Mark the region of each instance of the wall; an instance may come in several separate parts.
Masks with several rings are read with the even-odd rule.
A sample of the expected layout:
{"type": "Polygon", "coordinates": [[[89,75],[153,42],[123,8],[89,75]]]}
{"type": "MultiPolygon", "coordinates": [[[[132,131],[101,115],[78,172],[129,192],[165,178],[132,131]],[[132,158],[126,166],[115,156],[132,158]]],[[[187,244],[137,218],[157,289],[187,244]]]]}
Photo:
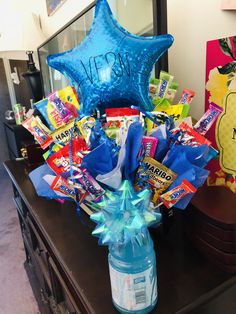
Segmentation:
{"type": "MultiPolygon", "coordinates": [[[[90,4],[94,1],[92,0],[66,0],[63,4],[52,16],[48,17],[46,7],[46,0],[44,0],[44,5],[39,8],[40,18],[41,16],[42,27],[44,34],[48,37],[52,35],[56,32],[68,22],[72,19],[88,6],[90,4]]],[[[109,3],[112,9],[112,10],[116,11],[116,0],[109,0],[109,3]]]]}
{"type": "Polygon", "coordinates": [[[196,96],[192,104],[191,112],[192,116],[199,118],[202,114],[204,109],[205,81],[205,68],[206,46],[206,41],[214,39],[236,35],[236,11],[220,11],[221,0],[167,0],[168,4],[168,32],[174,36],[175,41],[172,47],[169,51],[169,66],[170,72],[174,74],[177,81],[180,82],[180,88],[189,87],[196,91],[196,96]]]}
{"type": "MultiPolygon", "coordinates": [[[[110,6],[114,14],[117,15],[123,26],[127,28],[129,31],[138,33],[143,30],[146,31],[152,23],[152,0],[108,0],[110,6]],[[136,19],[135,20],[133,12],[135,12],[136,19]],[[142,14],[145,12],[145,15],[142,14]]],[[[42,23],[42,28],[44,33],[48,37],[52,35],[77,15],[90,4],[94,1],[92,0],[84,0],[80,1],[76,0],[66,0],[64,4],[50,17],[47,16],[46,5],[40,7],[40,15],[42,23]]]]}
{"type": "MultiPolygon", "coordinates": [[[[175,37],[175,43],[169,51],[169,66],[170,72],[174,74],[176,79],[180,84],[180,91],[185,87],[189,87],[196,91],[196,96],[191,108],[191,112],[194,117],[199,118],[203,112],[204,108],[205,68],[206,41],[226,36],[235,35],[236,29],[236,11],[221,11],[220,6],[221,0],[167,0],[168,6],[168,31],[175,37]]],[[[91,0],[68,0],[50,17],[47,16],[46,5],[46,0],[36,0],[32,1],[26,0],[0,0],[0,11],[3,12],[6,8],[11,6],[25,10],[32,11],[40,15],[43,29],[46,37],[50,36],[63,26],[93,1],[91,0]]],[[[122,13],[120,2],[124,3],[135,2],[132,0],[118,0],[118,7],[115,0],[109,0],[113,10],[118,12],[125,20],[125,14],[122,13]]],[[[143,20],[147,15],[147,10],[143,10],[143,20]]],[[[138,5],[135,9],[137,19],[138,5]]],[[[16,54],[16,58],[24,57],[21,53],[20,57],[16,54]]],[[[152,0],[143,0],[147,3],[152,0]]],[[[142,0],[135,0],[137,3],[142,0]]]]}
{"type": "MultiPolygon", "coordinates": [[[[222,11],[220,8],[221,0],[167,0],[168,8],[168,31],[174,36],[175,41],[172,47],[169,51],[169,71],[174,74],[175,78],[180,84],[179,96],[183,88],[188,87],[196,91],[196,96],[192,104],[191,113],[195,118],[199,118],[204,111],[205,75],[205,65],[206,41],[232,35],[236,35],[236,11],[222,11]]],[[[92,2],[92,0],[85,0],[81,1],[75,0],[67,0],[59,10],[52,17],[47,17],[46,8],[41,8],[41,14],[43,29],[47,36],[50,36],[92,2]]],[[[117,7],[113,3],[113,9],[117,9],[117,12],[123,22],[124,26],[129,28],[129,21],[134,19],[127,18],[120,3],[125,1],[119,0],[117,7]]],[[[135,0],[135,5],[136,18],[139,8],[139,4],[141,0],[135,0]]],[[[147,10],[143,10],[143,20],[147,21],[145,17],[150,15],[147,10]]],[[[134,0],[125,0],[129,6],[134,0]]],[[[145,0],[145,6],[150,0],[145,0]]]]}
{"type": "Polygon", "coordinates": [[[52,35],[68,22],[78,14],[84,9],[91,3],[94,1],[90,0],[67,0],[52,16],[48,17],[46,7],[46,2],[47,1],[43,0],[44,4],[40,9],[40,15],[44,34],[48,37],[52,35]]]}

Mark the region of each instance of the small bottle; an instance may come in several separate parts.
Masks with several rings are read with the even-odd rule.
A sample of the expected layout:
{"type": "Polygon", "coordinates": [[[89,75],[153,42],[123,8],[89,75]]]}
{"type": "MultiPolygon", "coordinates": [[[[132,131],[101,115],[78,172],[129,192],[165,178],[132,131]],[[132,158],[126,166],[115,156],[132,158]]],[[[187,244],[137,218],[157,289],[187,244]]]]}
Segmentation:
{"type": "Polygon", "coordinates": [[[22,105],[18,103],[14,105],[13,108],[14,113],[15,117],[16,124],[19,125],[23,122],[24,118],[24,114],[22,105]]]}
{"type": "Polygon", "coordinates": [[[108,258],[112,293],[112,297],[114,305],[120,313],[128,313],[143,314],[150,313],[157,303],[157,287],[156,264],[156,259],[152,240],[147,229],[143,234],[142,242],[141,246],[137,241],[131,241],[124,245],[114,244],[110,245],[108,258]]]}

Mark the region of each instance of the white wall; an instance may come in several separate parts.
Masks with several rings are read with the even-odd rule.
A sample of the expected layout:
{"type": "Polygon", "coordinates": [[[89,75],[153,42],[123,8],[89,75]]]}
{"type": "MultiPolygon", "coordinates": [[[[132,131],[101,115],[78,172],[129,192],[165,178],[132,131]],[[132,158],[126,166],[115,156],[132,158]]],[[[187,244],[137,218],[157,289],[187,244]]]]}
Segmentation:
{"type": "MultiPolygon", "coordinates": [[[[169,52],[169,71],[174,74],[175,78],[180,84],[180,92],[184,87],[188,87],[196,91],[196,96],[192,104],[191,113],[195,118],[199,118],[202,114],[204,110],[205,76],[205,65],[206,41],[228,36],[236,35],[236,11],[221,11],[220,6],[221,0],[167,0],[168,6],[168,32],[174,36],[175,41],[169,52]]],[[[0,0],[0,13],[6,12],[6,9],[12,7],[28,11],[32,11],[40,16],[44,33],[48,37],[52,35],[91,3],[93,0],[68,0],[50,17],[47,16],[46,5],[46,0],[0,0]]],[[[125,0],[113,0],[109,0],[113,10],[119,14],[120,6],[120,2],[125,3],[125,0]]],[[[152,0],[135,0],[137,3],[133,16],[133,20],[141,20],[139,13],[137,16],[138,4],[141,1],[147,3],[152,0]]],[[[13,58],[19,58],[26,57],[22,53],[17,53],[13,58]]],[[[143,10],[143,20],[146,20],[147,10],[143,10]]],[[[126,0],[127,5],[130,6],[129,2],[135,2],[132,0],[126,0]]],[[[125,19],[125,15],[120,11],[121,18],[125,19]]],[[[120,23],[129,28],[129,25],[125,25],[125,21],[120,23]]]]}
{"type": "MultiPolygon", "coordinates": [[[[178,96],[184,87],[192,88],[196,93],[191,109],[191,115],[198,119],[204,111],[205,79],[206,41],[228,36],[236,35],[236,11],[222,11],[220,8],[221,0],[167,0],[168,6],[168,32],[174,36],[175,41],[172,47],[169,51],[169,71],[174,74],[176,81],[180,83],[180,90],[178,96]]],[[[67,0],[59,10],[55,14],[50,17],[47,16],[46,5],[40,7],[40,11],[44,33],[48,36],[53,34],[75,16],[88,5],[93,1],[91,0],[67,0]]],[[[140,1],[144,1],[145,6],[152,0],[126,0],[128,6],[130,6],[130,2],[136,2],[133,5],[135,8],[132,18],[123,13],[121,4],[122,0],[109,0],[113,10],[117,10],[117,14],[120,15],[121,22],[125,27],[129,28],[129,21],[142,20],[138,12],[140,1]]],[[[146,17],[152,18],[147,8],[142,13],[146,25],[146,17]]]]}
{"type": "Polygon", "coordinates": [[[90,0],[67,0],[52,16],[48,17],[47,14],[46,5],[46,1],[40,1],[45,3],[43,4],[45,5],[41,5],[40,11],[40,15],[42,24],[43,31],[47,37],[52,35],[78,14],[83,10],[91,3],[94,1],[90,0]]]}
{"type": "Polygon", "coordinates": [[[193,117],[198,118],[202,115],[204,109],[205,95],[205,69],[206,47],[206,41],[214,39],[236,35],[236,11],[221,11],[220,6],[222,0],[167,0],[168,4],[168,32],[174,36],[175,41],[172,47],[169,51],[169,71],[175,75],[176,81],[180,82],[180,88],[189,87],[196,91],[196,96],[192,104],[191,113],[193,117]]]}

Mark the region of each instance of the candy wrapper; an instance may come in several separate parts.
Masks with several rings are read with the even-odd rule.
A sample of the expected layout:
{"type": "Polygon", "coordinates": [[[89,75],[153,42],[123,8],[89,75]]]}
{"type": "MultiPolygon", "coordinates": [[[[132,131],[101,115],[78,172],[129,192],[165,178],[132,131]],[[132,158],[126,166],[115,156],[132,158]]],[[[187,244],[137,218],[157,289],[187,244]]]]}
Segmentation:
{"type": "Polygon", "coordinates": [[[186,180],[183,180],[181,184],[172,189],[165,193],[160,196],[159,200],[169,209],[173,206],[185,196],[188,194],[191,194],[196,192],[196,188],[192,185],[186,180]]]}
{"type": "Polygon", "coordinates": [[[158,87],[157,96],[161,98],[165,98],[166,95],[170,85],[171,84],[173,80],[173,76],[166,72],[162,71],[160,73],[160,78],[159,76],[160,82],[158,87]]]}
{"type": "Polygon", "coordinates": [[[204,135],[219,115],[221,111],[213,104],[193,128],[191,118],[186,116],[195,93],[185,88],[179,102],[174,105],[174,100],[179,84],[173,81],[173,76],[168,73],[161,71],[159,79],[150,79],[150,90],[152,94],[153,110],[149,112],[136,106],[121,108],[105,108],[105,113],[101,117],[99,110],[94,115],[79,117],[79,104],[73,89],[68,87],[60,91],[52,93],[45,99],[36,105],[46,120],[51,130],[44,126],[37,117],[33,117],[25,124],[29,129],[30,121],[34,122],[40,127],[41,135],[31,128],[35,136],[45,148],[49,145],[49,150],[44,155],[49,166],[57,176],[50,185],[54,192],[61,193],[65,198],[74,200],[78,203],[84,201],[92,208],[98,210],[96,203],[110,195],[111,191],[116,193],[126,179],[139,193],[144,189],[151,191],[151,202],[150,209],[162,202],[169,208],[173,207],[185,209],[197,188],[201,186],[207,178],[208,172],[204,168],[212,158],[216,158],[218,153],[204,135]]]}
{"type": "Polygon", "coordinates": [[[177,174],[163,165],[152,158],[150,157],[145,157],[142,164],[137,173],[137,186],[142,186],[143,180],[144,179],[150,186],[153,192],[152,200],[154,204],[156,203],[161,193],[167,189],[170,186],[177,176],[177,174]]]}
{"type": "Polygon", "coordinates": [[[33,135],[35,139],[43,149],[47,148],[53,141],[52,137],[49,135],[50,131],[44,126],[39,117],[35,117],[32,115],[24,121],[22,123],[23,126],[33,135]]]}
{"type": "MultiPolygon", "coordinates": [[[[78,180],[79,184],[82,186],[85,191],[87,191],[95,202],[99,202],[104,194],[105,194],[105,190],[98,184],[85,168],[81,168],[78,174],[75,175],[75,179],[78,180]]],[[[75,186],[76,188],[76,183],[75,186]]]]}
{"type": "Polygon", "coordinates": [[[72,138],[77,135],[75,128],[75,119],[72,119],[71,122],[67,123],[66,125],[61,127],[55,131],[51,133],[51,137],[52,137],[54,142],[58,144],[64,145],[68,143],[70,140],[72,138]]]}
{"type": "Polygon", "coordinates": [[[46,121],[51,131],[54,131],[59,128],[66,125],[72,119],[78,116],[77,108],[79,107],[77,99],[72,88],[67,87],[66,89],[50,94],[48,97],[40,101],[35,104],[36,107],[39,111],[46,121]],[[69,99],[71,102],[70,104],[69,99]]]}
{"type": "Polygon", "coordinates": [[[153,98],[156,96],[158,89],[158,85],[159,87],[160,80],[155,78],[151,78],[150,81],[149,87],[150,97],[153,98]]]}
{"type": "Polygon", "coordinates": [[[179,101],[180,104],[189,104],[191,103],[194,96],[195,96],[195,92],[189,89],[184,89],[182,93],[181,97],[179,101]]]}
{"type": "Polygon", "coordinates": [[[76,196],[74,188],[68,184],[67,180],[59,176],[57,176],[54,180],[50,186],[51,189],[57,191],[58,191],[63,194],[73,199],[74,201],[76,198],[76,196]]]}
{"type": "Polygon", "coordinates": [[[144,150],[144,154],[146,157],[150,157],[154,158],[158,142],[158,139],[154,137],[150,137],[144,136],[142,139],[142,145],[144,150]]]}
{"type": "Polygon", "coordinates": [[[78,127],[81,134],[85,140],[88,145],[89,143],[89,139],[91,134],[91,130],[95,124],[95,120],[96,121],[94,117],[86,116],[80,120],[76,122],[77,127],[78,127]]]}
{"type": "Polygon", "coordinates": [[[175,97],[179,86],[179,84],[175,82],[172,82],[170,85],[169,89],[167,91],[166,95],[166,99],[168,99],[172,104],[173,102],[175,97]]]}
{"type": "Polygon", "coordinates": [[[217,119],[222,112],[223,110],[223,108],[222,108],[217,105],[213,103],[212,102],[209,106],[209,108],[200,120],[194,125],[194,129],[199,133],[202,135],[205,135],[210,128],[217,119]]]}
{"type": "Polygon", "coordinates": [[[187,145],[194,146],[204,145],[205,144],[209,146],[211,145],[211,142],[188,125],[184,122],[182,122],[178,128],[173,130],[172,133],[172,141],[177,144],[187,145]]]}
{"type": "Polygon", "coordinates": [[[70,172],[71,166],[73,166],[75,170],[76,169],[80,167],[84,156],[89,153],[89,149],[85,141],[81,137],[77,137],[72,140],[72,143],[69,143],[58,151],[50,156],[47,160],[47,162],[51,169],[58,175],[62,174],[66,174],[70,172]],[[72,147],[72,152],[71,157],[70,154],[70,144],[72,147]],[[70,162],[70,156],[71,160],[70,162]]]}
{"type": "Polygon", "coordinates": [[[119,128],[124,127],[127,123],[138,122],[139,120],[139,116],[140,112],[138,110],[130,108],[108,108],[105,110],[106,114],[107,127],[108,129],[119,128]]]}

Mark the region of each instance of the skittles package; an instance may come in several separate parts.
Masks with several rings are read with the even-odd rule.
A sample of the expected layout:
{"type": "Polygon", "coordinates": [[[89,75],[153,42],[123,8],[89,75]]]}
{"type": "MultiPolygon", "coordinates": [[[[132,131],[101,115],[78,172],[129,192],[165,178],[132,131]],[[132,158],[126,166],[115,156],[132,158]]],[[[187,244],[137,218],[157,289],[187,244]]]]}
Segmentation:
{"type": "Polygon", "coordinates": [[[79,104],[75,95],[72,88],[67,87],[67,88],[57,92],[52,93],[46,98],[36,103],[35,105],[46,121],[51,131],[54,131],[59,128],[64,126],[74,118],[78,117],[78,112],[79,104]]]}

